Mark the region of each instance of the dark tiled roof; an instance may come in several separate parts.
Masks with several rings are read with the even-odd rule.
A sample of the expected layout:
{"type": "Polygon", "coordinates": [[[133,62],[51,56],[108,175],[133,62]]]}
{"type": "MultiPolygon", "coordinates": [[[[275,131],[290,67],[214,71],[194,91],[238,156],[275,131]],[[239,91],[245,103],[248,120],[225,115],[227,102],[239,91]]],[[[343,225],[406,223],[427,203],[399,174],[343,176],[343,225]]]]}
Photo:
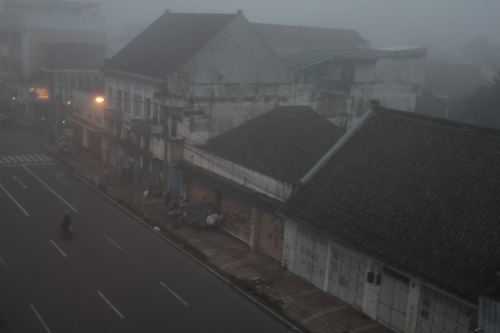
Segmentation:
{"type": "Polygon", "coordinates": [[[46,43],[42,45],[42,47],[45,53],[45,67],[48,69],[63,70],[100,70],[104,66],[104,62],[106,49],[106,45],[97,44],[64,42],[62,43],[46,43]]]}
{"type": "Polygon", "coordinates": [[[166,12],[108,61],[106,68],[157,78],[165,79],[166,75],[176,70],[195,55],[203,46],[235,18],[239,14],[206,14],[174,13],[166,12]]]}
{"type": "Polygon", "coordinates": [[[309,107],[301,106],[293,107],[278,107],[210,140],[203,148],[224,158],[261,173],[286,182],[294,184],[298,183],[300,179],[343,134],[342,130],[309,107]]]}
{"type": "Polygon", "coordinates": [[[257,30],[273,49],[286,49],[298,51],[303,50],[329,49],[334,48],[350,48],[364,45],[368,42],[360,36],[355,30],[351,30],[304,26],[279,25],[275,24],[252,23],[253,27],[257,30]]]}
{"type": "Polygon", "coordinates": [[[365,252],[470,300],[475,302],[478,294],[500,267],[500,131],[487,129],[409,113],[378,109],[367,121],[326,163],[314,177],[289,199],[282,213],[298,221],[309,224],[365,252]]]}

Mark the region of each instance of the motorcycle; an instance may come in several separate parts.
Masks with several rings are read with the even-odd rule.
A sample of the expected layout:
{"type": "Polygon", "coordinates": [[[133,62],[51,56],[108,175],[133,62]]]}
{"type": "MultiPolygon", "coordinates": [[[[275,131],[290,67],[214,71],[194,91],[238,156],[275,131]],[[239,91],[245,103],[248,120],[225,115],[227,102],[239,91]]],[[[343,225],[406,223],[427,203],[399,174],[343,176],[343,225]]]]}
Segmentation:
{"type": "Polygon", "coordinates": [[[61,226],[60,227],[63,234],[65,236],[68,238],[72,238],[72,232],[74,229],[74,227],[70,225],[68,225],[63,222],[61,222],[61,226]]]}

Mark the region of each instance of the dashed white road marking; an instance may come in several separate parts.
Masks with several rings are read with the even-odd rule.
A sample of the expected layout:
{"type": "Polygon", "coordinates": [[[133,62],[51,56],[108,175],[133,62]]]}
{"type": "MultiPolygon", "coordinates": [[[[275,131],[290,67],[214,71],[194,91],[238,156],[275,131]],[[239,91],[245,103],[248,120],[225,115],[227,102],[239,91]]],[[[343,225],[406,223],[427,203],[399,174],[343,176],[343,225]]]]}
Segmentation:
{"type": "Polygon", "coordinates": [[[60,252],[63,257],[67,257],[67,256],[59,247],[52,239],[50,239],[50,243],[60,252]]]}
{"type": "Polygon", "coordinates": [[[165,285],[162,281],[159,281],[160,285],[163,287],[175,297],[186,306],[188,306],[188,303],[179,296],[172,290],[165,285]]]}
{"type": "Polygon", "coordinates": [[[97,291],[98,295],[114,310],[121,319],[125,318],[124,317],[121,313],[100,291],[97,291]]]}
{"type": "Polygon", "coordinates": [[[102,235],[110,242],[116,247],[120,250],[122,250],[122,248],[114,241],[108,236],[104,233],[102,235]]]}
{"type": "Polygon", "coordinates": [[[34,173],[30,170],[24,165],[23,166],[24,170],[25,169],[34,177],[40,182],[55,195],[62,201],[72,209],[76,212],[77,212],[77,209],[75,208],[65,200],[51,188],[44,182],[34,173]]]}
{"type": "Polygon", "coordinates": [[[19,185],[25,189],[27,189],[27,186],[22,182],[20,178],[13,174],[12,177],[13,180],[19,183],[19,185]]]}
{"type": "Polygon", "coordinates": [[[14,197],[0,184],[0,187],[10,198],[23,212],[26,216],[29,216],[28,212],[24,209],[14,197]]]}
{"type": "Polygon", "coordinates": [[[37,318],[40,322],[44,328],[47,333],[51,333],[51,331],[44,321],[43,319],[36,309],[33,304],[30,304],[30,306],[32,310],[35,314],[37,318]]]}
{"type": "Polygon", "coordinates": [[[21,162],[29,162],[29,160],[23,155],[17,155],[17,157],[20,161],[21,159],[21,162]]]}
{"type": "Polygon", "coordinates": [[[4,155],[0,156],[0,165],[5,166],[14,166],[26,164],[49,164],[54,163],[49,157],[43,154],[24,154],[22,155],[4,155]]]}

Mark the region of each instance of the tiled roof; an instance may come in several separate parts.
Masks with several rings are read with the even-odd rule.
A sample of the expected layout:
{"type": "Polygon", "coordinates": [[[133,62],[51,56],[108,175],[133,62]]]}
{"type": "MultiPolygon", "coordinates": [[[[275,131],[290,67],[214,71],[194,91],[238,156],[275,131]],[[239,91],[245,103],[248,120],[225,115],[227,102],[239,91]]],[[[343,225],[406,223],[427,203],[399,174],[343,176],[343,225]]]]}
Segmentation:
{"type": "Polygon", "coordinates": [[[500,268],[500,131],[487,129],[409,113],[387,110],[377,110],[366,121],[303,187],[289,199],[282,211],[288,217],[313,226],[368,254],[468,299],[474,301],[481,290],[500,268]]]}
{"type": "Polygon", "coordinates": [[[208,14],[174,13],[166,12],[108,61],[106,68],[142,75],[155,78],[165,79],[166,75],[176,70],[195,55],[206,43],[214,37],[239,14],[208,14]]]}
{"type": "Polygon", "coordinates": [[[364,45],[368,42],[361,37],[357,31],[353,30],[326,28],[321,27],[299,26],[271,24],[257,23],[253,23],[252,25],[268,43],[274,49],[284,49],[296,51],[309,50],[340,48],[350,48],[364,45]]]}
{"type": "Polygon", "coordinates": [[[300,179],[343,134],[342,130],[309,107],[301,106],[293,107],[278,107],[212,139],[203,148],[221,157],[276,179],[293,184],[298,183],[300,179]]]}

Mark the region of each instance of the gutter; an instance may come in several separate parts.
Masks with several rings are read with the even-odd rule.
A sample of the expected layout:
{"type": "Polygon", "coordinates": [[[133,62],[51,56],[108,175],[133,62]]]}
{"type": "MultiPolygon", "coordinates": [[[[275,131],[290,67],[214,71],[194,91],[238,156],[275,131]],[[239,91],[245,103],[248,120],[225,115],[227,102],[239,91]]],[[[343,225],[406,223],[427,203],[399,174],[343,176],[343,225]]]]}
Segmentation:
{"type": "Polygon", "coordinates": [[[332,146],[328,152],[304,175],[300,181],[300,185],[303,185],[309,182],[324,166],[350,139],[350,138],[354,136],[374,114],[374,110],[369,110],[361,119],[357,125],[352,128],[332,146]]]}

